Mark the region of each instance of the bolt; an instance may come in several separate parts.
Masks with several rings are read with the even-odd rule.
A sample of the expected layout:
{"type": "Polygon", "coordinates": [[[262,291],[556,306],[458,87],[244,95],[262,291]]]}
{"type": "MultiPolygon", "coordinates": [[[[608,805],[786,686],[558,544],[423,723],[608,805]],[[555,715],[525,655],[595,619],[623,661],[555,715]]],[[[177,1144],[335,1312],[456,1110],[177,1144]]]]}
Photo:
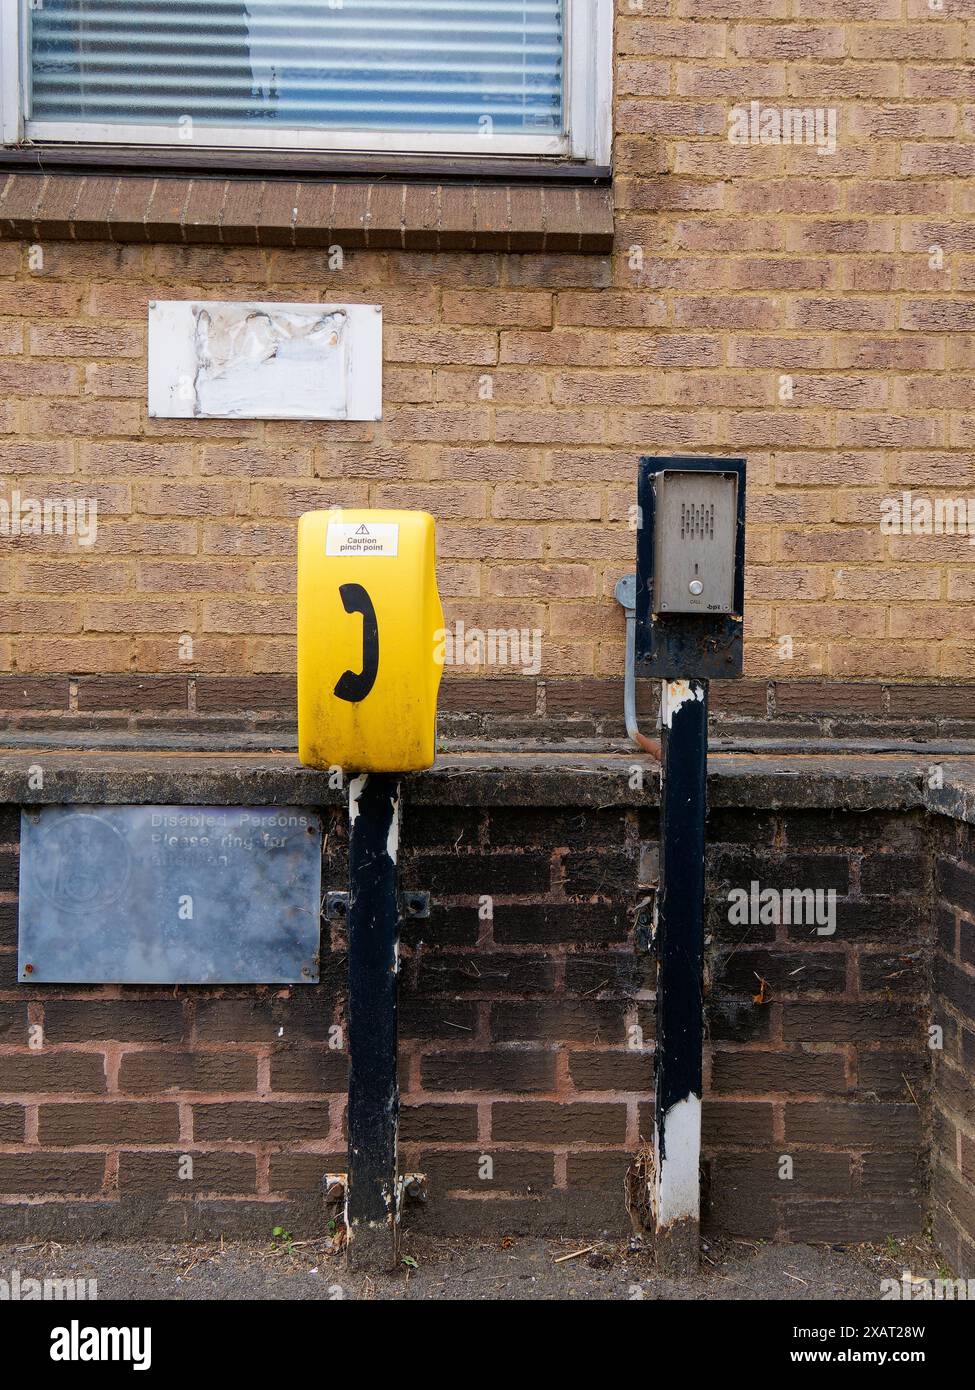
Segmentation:
{"type": "Polygon", "coordinates": [[[29,974],[33,973],[34,966],[30,963],[26,963],[24,967],[24,973],[29,974]]]}

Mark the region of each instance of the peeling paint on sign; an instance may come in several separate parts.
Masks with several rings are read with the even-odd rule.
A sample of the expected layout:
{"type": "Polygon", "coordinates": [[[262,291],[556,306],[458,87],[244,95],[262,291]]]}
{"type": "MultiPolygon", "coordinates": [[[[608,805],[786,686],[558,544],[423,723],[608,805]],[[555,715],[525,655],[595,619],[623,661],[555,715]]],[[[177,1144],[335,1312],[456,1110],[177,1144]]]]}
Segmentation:
{"type": "Polygon", "coordinates": [[[252,310],[242,318],[236,306],[218,305],[211,310],[203,306],[194,306],[197,371],[194,380],[194,414],[207,416],[238,417],[273,413],[284,395],[318,405],[336,418],[347,418],[348,318],[345,309],[313,315],[252,310]]]}
{"type": "Polygon", "coordinates": [[[300,304],[210,301],[152,301],[149,311],[149,415],[164,418],[309,419],[370,420],[381,418],[382,313],[379,305],[300,304]]]}

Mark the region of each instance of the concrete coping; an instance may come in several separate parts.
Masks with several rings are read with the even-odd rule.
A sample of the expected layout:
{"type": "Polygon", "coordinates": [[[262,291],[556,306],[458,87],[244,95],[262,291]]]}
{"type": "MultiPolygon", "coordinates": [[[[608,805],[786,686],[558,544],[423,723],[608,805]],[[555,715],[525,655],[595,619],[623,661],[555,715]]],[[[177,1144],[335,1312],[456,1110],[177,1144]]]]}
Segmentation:
{"type": "MultiPolygon", "coordinates": [[[[335,785],[335,775],[301,766],[292,753],[91,752],[22,748],[0,751],[0,804],[342,805],[348,789],[335,785]]],[[[760,810],[928,811],[975,824],[975,758],[956,758],[933,764],[930,755],[712,753],[709,759],[709,805],[760,810]]],[[[430,771],[403,775],[403,793],[408,804],[453,806],[652,807],[659,805],[660,771],[655,761],[625,751],[616,753],[478,751],[440,756],[430,771]]]]}

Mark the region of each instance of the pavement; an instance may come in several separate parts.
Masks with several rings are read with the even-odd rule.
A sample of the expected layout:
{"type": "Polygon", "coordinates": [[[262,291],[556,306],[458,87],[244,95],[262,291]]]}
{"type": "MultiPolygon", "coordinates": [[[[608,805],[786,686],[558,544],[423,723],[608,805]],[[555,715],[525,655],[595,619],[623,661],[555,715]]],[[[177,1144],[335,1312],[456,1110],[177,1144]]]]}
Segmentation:
{"type": "Polygon", "coordinates": [[[676,1282],[657,1276],[649,1252],[610,1240],[507,1238],[493,1241],[420,1237],[404,1239],[402,1264],[395,1273],[372,1277],[349,1270],[345,1255],[334,1251],[329,1240],[297,1242],[281,1237],[263,1242],[27,1244],[0,1243],[0,1280],[58,1278],[95,1279],[99,1300],[468,1300],[472,1301],[817,1300],[880,1299],[882,1279],[901,1279],[905,1268],[917,1276],[938,1277],[936,1252],[923,1242],[890,1242],[885,1246],[838,1246],[781,1245],[740,1241],[707,1242],[702,1251],[701,1276],[676,1282]]]}

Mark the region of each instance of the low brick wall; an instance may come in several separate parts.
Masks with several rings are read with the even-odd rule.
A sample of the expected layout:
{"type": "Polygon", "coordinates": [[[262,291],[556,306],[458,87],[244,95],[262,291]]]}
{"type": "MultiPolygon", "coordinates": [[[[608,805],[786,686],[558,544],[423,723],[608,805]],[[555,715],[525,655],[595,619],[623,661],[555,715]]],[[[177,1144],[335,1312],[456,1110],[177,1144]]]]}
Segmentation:
{"type": "Polygon", "coordinates": [[[712,1042],[707,1140],[710,1155],[710,1218],[713,1228],[745,1235],[803,1240],[877,1240],[918,1231],[926,1192],[929,1063],[924,1050],[929,863],[925,850],[926,828],[920,815],[847,814],[833,810],[777,815],[741,811],[712,818],[711,914],[715,945],[709,1017],[712,1042]],[[747,885],[754,879],[764,887],[836,890],[835,933],[824,936],[808,925],[733,926],[727,919],[724,889],[747,885]],[[786,1156],[792,1160],[792,1178],[784,1177],[786,1156]]]}
{"type": "MultiPolygon", "coordinates": [[[[652,1127],[653,968],[637,940],[656,866],[656,787],[627,792],[622,759],[612,778],[589,788],[573,773],[528,771],[518,785],[470,771],[460,791],[453,773],[406,803],[402,885],[433,893],[432,917],[404,924],[401,994],[402,1166],[430,1175],[430,1199],[406,1220],[429,1231],[486,1233],[628,1231],[624,1176],[652,1127]]],[[[801,787],[754,772],[712,795],[709,864],[708,1048],[704,1118],[708,1230],[762,1238],[843,1241],[913,1235],[922,1229],[928,1208],[930,1123],[929,956],[933,826],[948,826],[920,809],[919,779],[854,775],[819,796],[811,759],[801,787]],[[836,890],[836,930],[827,936],[806,925],[736,925],[728,919],[728,890],[767,887],[836,890]]],[[[344,1167],[345,1057],[345,977],[344,928],[325,923],[320,985],[289,988],[47,988],[16,983],[15,946],[18,817],[8,808],[0,824],[0,1229],[11,1235],[267,1233],[276,1223],[304,1233],[322,1227],[321,1174],[344,1167]],[[178,1176],[183,1155],[194,1157],[192,1181],[178,1176]]],[[[334,803],[327,811],[326,876],[329,887],[345,887],[346,811],[334,803]]],[[[935,1196],[971,1190],[950,1168],[942,1140],[935,1196]]],[[[215,799],[247,798],[235,765],[215,799]]],[[[938,1062],[971,1095],[959,1051],[938,1062]]],[[[942,1128],[950,1099],[943,1079],[936,1097],[942,1128]]],[[[165,789],[168,771],[146,786],[144,800],[165,789]]],[[[960,991],[971,1000],[970,975],[956,962],[960,991]]],[[[81,779],[68,800],[98,790],[81,779]]],[[[294,801],[307,803],[309,787],[296,781],[294,801]]],[[[279,787],[265,779],[266,795],[283,805],[279,787]]]]}
{"type": "Polygon", "coordinates": [[[975,831],[970,823],[960,822],[943,825],[937,863],[936,934],[933,959],[933,1021],[943,1029],[943,1049],[934,1050],[934,1082],[933,1095],[935,1146],[932,1185],[935,1235],[952,1267],[961,1275],[975,1278],[975,831]]]}

